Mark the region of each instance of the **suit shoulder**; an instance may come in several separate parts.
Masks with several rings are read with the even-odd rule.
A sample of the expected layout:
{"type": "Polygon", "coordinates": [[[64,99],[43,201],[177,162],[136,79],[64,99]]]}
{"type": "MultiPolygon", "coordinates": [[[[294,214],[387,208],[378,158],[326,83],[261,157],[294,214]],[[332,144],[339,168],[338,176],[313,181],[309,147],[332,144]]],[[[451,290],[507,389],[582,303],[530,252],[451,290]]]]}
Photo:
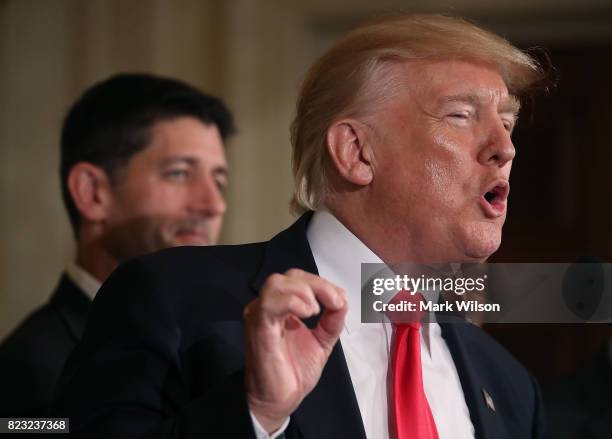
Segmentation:
{"type": "Polygon", "coordinates": [[[6,338],[0,346],[0,357],[2,361],[12,359],[32,356],[39,359],[44,353],[64,344],[64,338],[67,342],[69,337],[63,324],[57,313],[48,302],[34,311],[21,322],[6,338]]]}
{"type": "Polygon", "coordinates": [[[202,320],[223,318],[240,319],[244,305],[255,297],[249,285],[261,265],[265,244],[248,244],[231,246],[185,247],[171,248],[130,260],[120,265],[105,282],[95,298],[89,319],[88,328],[92,327],[91,321],[102,323],[110,319],[117,324],[121,323],[131,326],[146,321],[166,322],[170,326],[198,319],[202,320]]]}
{"type": "Polygon", "coordinates": [[[135,259],[148,270],[157,273],[173,273],[176,277],[177,273],[195,272],[200,274],[204,271],[221,270],[225,272],[233,270],[242,271],[256,268],[263,255],[266,242],[234,245],[200,246],[186,246],[169,248],[150,254],[135,259]]]}
{"type": "Polygon", "coordinates": [[[10,399],[0,398],[0,411],[7,415],[42,415],[44,406],[50,401],[51,392],[59,376],[67,358],[75,343],[71,338],[61,320],[51,305],[46,304],[32,313],[15,328],[0,346],[0,386],[7,395],[12,395],[10,399]]]}

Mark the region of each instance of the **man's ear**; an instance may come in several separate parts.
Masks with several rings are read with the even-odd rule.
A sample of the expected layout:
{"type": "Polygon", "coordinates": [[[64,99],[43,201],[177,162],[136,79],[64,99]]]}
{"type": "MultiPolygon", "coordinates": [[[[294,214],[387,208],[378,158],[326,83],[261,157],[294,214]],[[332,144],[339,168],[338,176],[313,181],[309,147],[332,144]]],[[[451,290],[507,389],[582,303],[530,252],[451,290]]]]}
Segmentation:
{"type": "Polygon", "coordinates": [[[356,185],[363,186],[370,184],[373,178],[373,169],[371,143],[367,141],[367,127],[358,121],[353,119],[345,119],[336,122],[327,130],[327,144],[328,152],[335,167],[340,176],[346,180],[356,185]]]}
{"type": "Polygon", "coordinates": [[[112,199],[111,183],[106,172],[100,167],[87,162],[77,162],[71,169],[67,177],[67,184],[68,190],[76,207],[83,219],[91,221],[98,221],[106,219],[109,215],[112,199]]]}

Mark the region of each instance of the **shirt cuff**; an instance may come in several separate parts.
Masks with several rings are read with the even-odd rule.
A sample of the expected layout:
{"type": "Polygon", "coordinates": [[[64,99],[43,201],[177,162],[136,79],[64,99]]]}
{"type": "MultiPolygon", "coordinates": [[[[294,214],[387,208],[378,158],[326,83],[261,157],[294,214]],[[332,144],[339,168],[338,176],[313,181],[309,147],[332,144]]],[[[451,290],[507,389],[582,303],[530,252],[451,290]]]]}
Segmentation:
{"type": "Polygon", "coordinates": [[[256,437],[256,439],[275,439],[284,434],[285,431],[291,419],[288,417],[278,430],[270,434],[269,435],[261,425],[253,413],[249,410],[256,437]]]}

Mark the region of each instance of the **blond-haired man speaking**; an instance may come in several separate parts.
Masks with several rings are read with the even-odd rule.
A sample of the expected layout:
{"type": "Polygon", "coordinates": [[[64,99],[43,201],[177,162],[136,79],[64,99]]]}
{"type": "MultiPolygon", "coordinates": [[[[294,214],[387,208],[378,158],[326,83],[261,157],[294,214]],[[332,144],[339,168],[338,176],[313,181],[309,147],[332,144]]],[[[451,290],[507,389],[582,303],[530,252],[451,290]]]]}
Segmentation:
{"type": "Polygon", "coordinates": [[[71,429],[87,437],[198,437],[377,438],[530,438],[543,436],[540,396],[532,378],[510,355],[477,328],[468,324],[402,326],[359,323],[360,263],[365,262],[461,263],[484,261],[499,247],[506,211],[511,163],[516,153],[510,136],[517,120],[520,98],[538,84],[543,76],[536,62],[501,38],[461,19],[438,16],[403,16],[372,22],[345,35],[313,65],[302,87],[292,133],[296,209],[305,212],[295,224],[266,243],[227,247],[172,249],[125,264],[112,275],[95,302],[86,336],[65,370],[58,412],[71,417],[71,429]]]}

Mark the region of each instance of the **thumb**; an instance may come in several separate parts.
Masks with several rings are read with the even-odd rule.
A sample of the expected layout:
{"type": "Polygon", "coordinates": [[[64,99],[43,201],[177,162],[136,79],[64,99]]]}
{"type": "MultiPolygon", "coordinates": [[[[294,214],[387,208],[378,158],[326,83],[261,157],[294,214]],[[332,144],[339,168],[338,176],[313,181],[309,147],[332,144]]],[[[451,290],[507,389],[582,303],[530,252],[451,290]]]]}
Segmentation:
{"type": "Polygon", "coordinates": [[[343,306],[335,310],[330,310],[329,308],[325,308],[321,315],[317,325],[313,331],[313,334],[324,348],[330,351],[336,343],[343,328],[346,314],[348,310],[348,306],[345,299],[343,306]]]}

